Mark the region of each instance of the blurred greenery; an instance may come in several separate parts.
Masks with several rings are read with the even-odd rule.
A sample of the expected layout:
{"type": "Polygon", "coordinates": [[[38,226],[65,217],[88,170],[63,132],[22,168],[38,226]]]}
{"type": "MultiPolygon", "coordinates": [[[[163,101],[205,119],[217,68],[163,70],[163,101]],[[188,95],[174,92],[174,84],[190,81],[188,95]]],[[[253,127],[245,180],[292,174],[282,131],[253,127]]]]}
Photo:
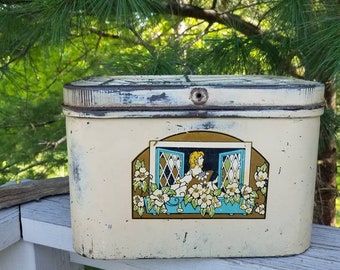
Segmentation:
{"type": "MultiPolygon", "coordinates": [[[[339,87],[340,48],[339,43],[339,0],[311,0],[246,0],[170,1],[142,0],[111,1],[101,0],[59,0],[0,0],[0,184],[9,181],[18,181],[24,178],[35,179],[67,175],[67,158],[64,119],[62,112],[62,89],[64,84],[87,76],[143,74],[271,74],[289,76],[323,82],[326,86],[327,112],[323,118],[320,146],[326,149],[334,139],[339,122],[332,102],[339,87]]],[[[324,179],[330,183],[334,180],[324,179]]]]}

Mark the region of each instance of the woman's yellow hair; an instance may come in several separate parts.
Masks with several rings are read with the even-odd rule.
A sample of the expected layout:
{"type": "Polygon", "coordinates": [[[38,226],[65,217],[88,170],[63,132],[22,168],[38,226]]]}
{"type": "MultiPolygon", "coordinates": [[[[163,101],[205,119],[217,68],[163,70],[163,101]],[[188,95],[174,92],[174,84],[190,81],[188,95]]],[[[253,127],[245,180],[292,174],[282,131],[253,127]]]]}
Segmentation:
{"type": "Polygon", "coordinates": [[[201,155],[202,157],[204,156],[204,152],[200,151],[195,151],[190,154],[189,159],[190,169],[193,169],[197,164],[198,166],[198,159],[201,155]]]}

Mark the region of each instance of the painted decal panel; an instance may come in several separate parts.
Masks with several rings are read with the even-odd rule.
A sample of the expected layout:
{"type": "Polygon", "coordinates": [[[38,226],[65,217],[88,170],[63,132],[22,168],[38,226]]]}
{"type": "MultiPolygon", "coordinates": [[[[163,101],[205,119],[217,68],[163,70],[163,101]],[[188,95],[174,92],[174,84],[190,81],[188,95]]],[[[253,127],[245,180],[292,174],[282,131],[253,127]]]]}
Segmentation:
{"type": "Polygon", "coordinates": [[[267,191],[269,176],[269,162],[253,148],[251,142],[244,142],[232,136],[216,132],[198,131],[193,131],[174,135],[159,141],[151,140],[148,147],[133,160],[132,165],[132,218],[138,218],[165,219],[178,218],[183,219],[188,218],[192,219],[199,218],[241,218],[264,219],[266,212],[267,191]]]}

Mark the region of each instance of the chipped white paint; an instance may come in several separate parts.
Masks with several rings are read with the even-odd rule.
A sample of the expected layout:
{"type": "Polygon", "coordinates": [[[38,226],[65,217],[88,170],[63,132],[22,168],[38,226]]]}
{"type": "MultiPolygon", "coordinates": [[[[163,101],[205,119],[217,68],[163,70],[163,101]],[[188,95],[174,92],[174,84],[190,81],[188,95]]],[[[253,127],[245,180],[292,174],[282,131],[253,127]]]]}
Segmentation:
{"type": "Polygon", "coordinates": [[[234,110],[240,107],[255,107],[275,106],[279,107],[300,106],[319,106],[323,101],[323,86],[319,83],[283,77],[267,76],[115,76],[109,77],[89,78],[66,85],[64,89],[64,105],[81,108],[108,108],[118,110],[138,108],[158,108],[172,110],[179,108],[197,109],[196,105],[202,105],[201,109],[221,109],[230,108],[234,110]],[[198,98],[200,102],[196,103],[198,98]]]}
{"type": "MultiPolygon", "coordinates": [[[[88,257],[101,259],[144,258],[221,257],[272,256],[302,253],[310,244],[319,124],[319,117],[322,112],[323,88],[320,84],[284,78],[211,76],[167,77],[125,77],[98,78],[77,82],[65,87],[65,113],[67,117],[67,129],[70,171],[71,210],[74,247],[77,252],[88,257]],[[261,220],[239,219],[169,219],[140,220],[131,218],[131,162],[143,149],[147,148],[150,140],[159,140],[178,133],[206,130],[229,134],[253,145],[270,163],[270,176],[266,218],[261,220]],[[207,89],[208,98],[198,105],[190,98],[193,88],[207,89]]],[[[204,98],[205,92],[195,98],[204,98]]]]}

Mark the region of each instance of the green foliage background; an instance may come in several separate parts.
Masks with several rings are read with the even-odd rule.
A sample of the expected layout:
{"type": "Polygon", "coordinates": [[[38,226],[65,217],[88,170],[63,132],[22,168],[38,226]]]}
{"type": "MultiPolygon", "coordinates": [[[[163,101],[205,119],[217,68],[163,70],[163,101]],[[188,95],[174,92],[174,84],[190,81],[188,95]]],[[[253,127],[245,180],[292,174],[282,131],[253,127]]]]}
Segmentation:
{"type": "MultiPolygon", "coordinates": [[[[260,0],[226,1],[222,0],[192,1],[120,0],[115,1],[97,0],[26,0],[0,0],[0,183],[28,178],[36,179],[67,174],[67,160],[64,119],[62,112],[62,90],[64,84],[90,75],[151,74],[271,74],[289,76],[324,82],[330,95],[339,89],[340,49],[339,39],[340,27],[340,6],[338,0],[311,1],[307,0],[278,0],[270,1],[260,0]]],[[[323,127],[320,146],[327,145],[335,136],[340,121],[333,108],[327,107],[327,112],[322,119],[323,127]]]]}

